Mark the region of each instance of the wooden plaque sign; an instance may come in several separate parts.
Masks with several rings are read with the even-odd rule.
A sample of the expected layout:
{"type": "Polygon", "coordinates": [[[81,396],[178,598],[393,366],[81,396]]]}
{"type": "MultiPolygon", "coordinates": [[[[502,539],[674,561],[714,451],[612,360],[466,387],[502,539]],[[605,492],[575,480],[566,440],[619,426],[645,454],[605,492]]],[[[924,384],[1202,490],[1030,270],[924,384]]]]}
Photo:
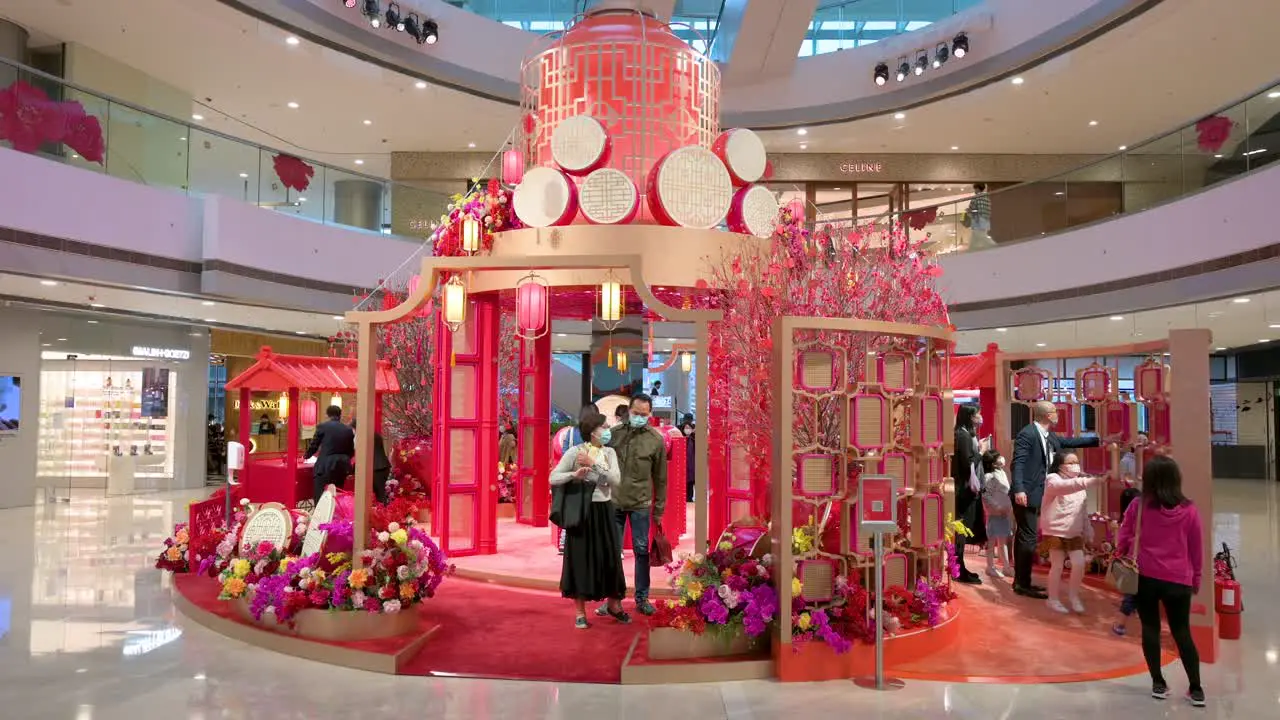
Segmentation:
{"type": "Polygon", "coordinates": [[[320,497],[311,515],[301,549],[301,556],[306,557],[322,551],[327,537],[327,531],[320,530],[318,526],[331,522],[335,514],[336,508],[335,490],[333,486],[329,486],[320,497]]]}
{"type": "Polygon", "coordinates": [[[286,547],[293,533],[293,522],[288,510],[278,503],[267,503],[262,506],[246,520],[240,540],[240,553],[244,555],[264,541],[270,542],[273,547],[280,548],[286,547]]]}

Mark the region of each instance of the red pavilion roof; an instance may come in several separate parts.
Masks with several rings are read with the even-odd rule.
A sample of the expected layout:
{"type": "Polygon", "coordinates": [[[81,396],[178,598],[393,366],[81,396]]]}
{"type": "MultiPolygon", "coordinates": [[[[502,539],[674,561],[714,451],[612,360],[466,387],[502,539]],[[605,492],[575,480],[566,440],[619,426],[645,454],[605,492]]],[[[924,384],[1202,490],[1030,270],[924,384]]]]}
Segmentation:
{"type": "MultiPolygon", "coordinates": [[[[356,392],[358,388],[358,363],[356,359],[275,354],[267,345],[259,351],[255,364],[227,383],[226,390],[245,389],[259,391],[286,391],[293,387],[302,390],[325,392],[356,392]]],[[[398,380],[388,361],[379,361],[376,373],[376,392],[400,392],[398,380]]]]}
{"type": "Polygon", "coordinates": [[[992,351],[988,351],[978,355],[958,356],[953,356],[950,361],[951,385],[952,389],[964,389],[968,390],[995,387],[995,364],[992,351]]]}

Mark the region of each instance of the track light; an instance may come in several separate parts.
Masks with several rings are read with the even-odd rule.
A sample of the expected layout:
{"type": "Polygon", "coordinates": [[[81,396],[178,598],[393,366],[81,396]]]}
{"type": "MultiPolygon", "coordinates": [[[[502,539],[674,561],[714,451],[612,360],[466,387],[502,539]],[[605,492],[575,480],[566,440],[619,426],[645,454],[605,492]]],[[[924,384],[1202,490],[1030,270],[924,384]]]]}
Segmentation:
{"type": "Polygon", "coordinates": [[[428,19],[422,23],[422,38],[421,42],[434,45],[439,40],[438,29],[438,24],[433,20],[428,19]]]}
{"type": "Polygon", "coordinates": [[[909,75],[911,71],[911,67],[906,56],[899,58],[896,76],[896,80],[899,82],[903,82],[909,75]]]}
{"type": "Polygon", "coordinates": [[[923,75],[923,74],[928,66],[928,55],[926,51],[919,51],[919,53],[915,63],[913,72],[917,76],[923,75]]]}
{"type": "Polygon", "coordinates": [[[402,33],[405,29],[405,25],[400,7],[396,2],[391,2],[385,14],[386,22],[388,28],[393,28],[402,33]]]}
{"type": "Polygon", "coordinates": [[[933,68],[938,69],[949,60],[949,49],[947,43],[942,43],[937,46],[932,65],[933,68]]]}
{"type": "Polygon", "coordinates": [[[874,71],[874,81],[877,86],[882,86],[887,83],[889,75],[889,68],[887,64],[882,62],[877,64],[874,71]]]}
{"type": "Polygon", "coordinates": [[[952,45],[952,53],[957,59],[965,57],[969,50],[969,41],[965,32],[960,32],[954,37],[952,45]]]}
{"type": "Polygon", "coordinates": [[[418,16],[414,13],[409,13],[404,19],[404,31],[412,38],[420,42],[421,32],[421,24],[418,16]]]}
{"type": "Polygon", "coordinates": [[[376,28],[381,27],[382,15],[379,0],[364,0],[363,13],[368,19],[372,27],[376,28]]]}

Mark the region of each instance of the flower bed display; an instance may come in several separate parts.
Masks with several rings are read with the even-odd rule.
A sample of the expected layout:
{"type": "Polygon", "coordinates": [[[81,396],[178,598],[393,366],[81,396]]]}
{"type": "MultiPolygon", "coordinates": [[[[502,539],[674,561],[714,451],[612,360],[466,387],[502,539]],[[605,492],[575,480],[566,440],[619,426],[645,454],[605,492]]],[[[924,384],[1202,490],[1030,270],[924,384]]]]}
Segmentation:
{"type": "Polygon", "coordinates": [[[671,583],[677,598],[661,602],[650,626],[655,629],[668,628],[696,636],[709,635],[709,642],[679,642],[650,634],[650,658],[661,659],[655,652],[672,653],[666,657],[700,657],[686,653],[706,652],[711,655],[740,654],[767,641],[767,633],[778,614],[778,596],[772,585],[769,558],[755,559],[725,538],[708,554],[684,555],[667,570],[672,573],[671,583]]]}

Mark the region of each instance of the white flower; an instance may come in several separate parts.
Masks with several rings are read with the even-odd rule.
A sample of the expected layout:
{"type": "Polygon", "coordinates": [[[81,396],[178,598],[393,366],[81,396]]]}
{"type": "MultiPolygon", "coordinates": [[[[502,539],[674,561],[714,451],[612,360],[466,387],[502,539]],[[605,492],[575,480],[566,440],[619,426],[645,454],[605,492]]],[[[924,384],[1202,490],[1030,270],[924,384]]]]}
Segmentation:
{"type": "Polygon", "coordinates": [[[248,498],[242,498],[239,502],[240,506],[245,506],[249,505],[250,502],[248,498]]]}
{"type": "Polygon", "coordinates": [[[773,561],[771,553],[768,553],[763,556],[760,561],[763,566],[771,566],[773,561]]]}
{"type": "Polygon", "coordinates": [[[378,541],[384,543],[388,541],[390,537],[389,533],[387,531],[383,531],[378,533],[377,537],[378,541]]]}
{"type": "Polygon", "coordinates": [[[300,577],[304,578],[308,577],[311,573],[312,569],[308,567],[304,567],[299,573],[300,577]]]}
{"type": "Polygon", "coordinates": [[[400,523],[392,522],[388,524],[387,531],[393,533],[400,529],[400,523]]]}
{"type": "Polygon", "coordinates": [[[397,576],[399,580],[404,580],[409,577],[411,572],[410,568],[406,565],[402,565],[397,568],[397,576]]]}
{"type": "Polygon", "coordinates": [[[401,601],[393,599],[385,602],[383,605],[383,612],[387,614],[393,614],[399,612],[401,609],[401,601]]]}

